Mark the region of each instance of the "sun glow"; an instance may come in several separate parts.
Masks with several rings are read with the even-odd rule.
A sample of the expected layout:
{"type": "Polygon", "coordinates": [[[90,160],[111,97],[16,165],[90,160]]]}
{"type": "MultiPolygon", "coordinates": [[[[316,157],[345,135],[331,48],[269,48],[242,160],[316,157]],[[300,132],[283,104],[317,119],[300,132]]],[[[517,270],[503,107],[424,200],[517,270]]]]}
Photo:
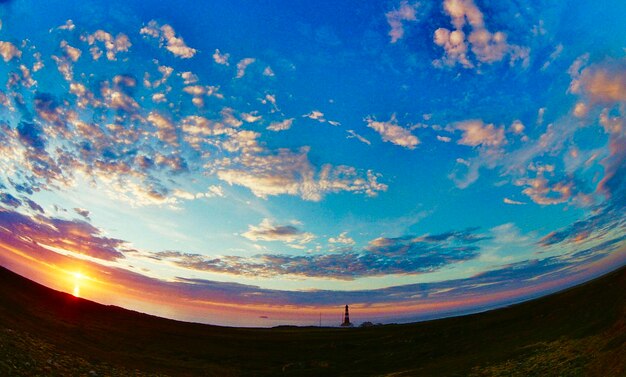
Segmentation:
{"type": "Polygon", "coordinates": [[[74,278],[74,285],[73,292],[72,294],[76,297],[80,297],[80,281],[84,279],[84,275],[82,273],[78,272],[74,272],[73,274],[74,278]]]}

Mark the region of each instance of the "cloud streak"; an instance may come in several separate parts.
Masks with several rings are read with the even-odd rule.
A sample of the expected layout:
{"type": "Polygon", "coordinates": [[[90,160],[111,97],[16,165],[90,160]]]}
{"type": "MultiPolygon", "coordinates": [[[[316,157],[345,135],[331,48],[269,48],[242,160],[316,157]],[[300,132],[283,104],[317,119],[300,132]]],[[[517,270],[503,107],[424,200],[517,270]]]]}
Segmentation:
{"type": "Polygon", "coordinates": [[[371,117],[366,118],[367,126],[379,133],[383,141],[388,142],[409,149],[415,149],[416,146],[420,144],[420,140],[407,129],[399,126],[395,114],[392,114],[390,120],[385,122],[378,121],[371,117]]]}

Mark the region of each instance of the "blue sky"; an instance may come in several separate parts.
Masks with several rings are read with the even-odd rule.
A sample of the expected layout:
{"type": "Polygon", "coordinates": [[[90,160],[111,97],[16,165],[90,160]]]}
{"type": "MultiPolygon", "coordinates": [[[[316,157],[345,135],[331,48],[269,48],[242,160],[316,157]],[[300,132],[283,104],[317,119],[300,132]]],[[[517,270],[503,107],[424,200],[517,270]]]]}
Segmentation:
{"type": "Polygon", "coordinates": [[[346,303],[362,308],[362,316],[390,320],[409,320],[483,309],[551,292],[624,265],[624,167],[626,96],[626,5],[619,1],[586,4],[564,1],[500,2],[472,0],[347,2],[241,2],[75,1],[53,2],[43,10],[36,2],[14,0],[0,4],[0,76],[4,82],[0,96],[0,189],[0,235],[4,251],[0,263],[48,285],[71,292],[77,283],[63,277],[76,271],[104,287],[80,290],[82,296],[174,317],[228,324],[267,325],[287,322],[306,323],[314,312],[346,303]],[[297,317],[257,316],[269,307],[307,308],[297,317]],[[163,294],[144,300],[135,292],[142,283],[163,294]],[[475,301],[472,286],[484,287],[487,299],[475,301]],[[233,307],[245,314],[234,324],[227,313],[233,307]],[[207,302],[223,308],[207,318],[207,302]]]}

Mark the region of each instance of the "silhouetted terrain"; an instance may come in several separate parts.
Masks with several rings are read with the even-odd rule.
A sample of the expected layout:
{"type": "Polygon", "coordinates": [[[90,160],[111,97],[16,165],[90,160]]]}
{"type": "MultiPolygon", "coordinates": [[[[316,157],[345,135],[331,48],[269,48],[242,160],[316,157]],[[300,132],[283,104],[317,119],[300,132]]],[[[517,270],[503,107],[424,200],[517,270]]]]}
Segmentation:
{"type": "Polygon", "coordinates": [[[273,375],[306,376],[334,375],[453,376],[626,376],[626,268],[570,290],[507,308],[479,314],[420,323],[349,329],[331,328],[291,328],[257,329],[229,328],[173,321],[88,301],[49,289],[0,268],[0,376],[17,376],[195,375],[206,376],[273,375]]]}

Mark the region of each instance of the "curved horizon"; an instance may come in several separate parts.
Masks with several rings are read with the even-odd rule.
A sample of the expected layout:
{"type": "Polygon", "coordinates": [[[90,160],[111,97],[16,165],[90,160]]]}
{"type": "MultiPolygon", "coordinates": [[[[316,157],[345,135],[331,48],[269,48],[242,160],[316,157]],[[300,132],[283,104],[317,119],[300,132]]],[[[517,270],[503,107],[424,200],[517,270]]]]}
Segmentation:
{"type": "Polygon", "coordinates": [[[202,2],[172,5],[154,1],[54,1],[43,11],[34,0],[14,0],[0,3],[0,73],[4,80],[0,98],[0,265],[46,286],[99,302],[175,319],[231,326],[317,325],[338,326],[346,303],[355,322],[409,322],[487,310],[554,293],[626,265],[626,3],[611,0],[599,5],[536,1],[526,5],[469,0],[292,3],[202,2]]]}

